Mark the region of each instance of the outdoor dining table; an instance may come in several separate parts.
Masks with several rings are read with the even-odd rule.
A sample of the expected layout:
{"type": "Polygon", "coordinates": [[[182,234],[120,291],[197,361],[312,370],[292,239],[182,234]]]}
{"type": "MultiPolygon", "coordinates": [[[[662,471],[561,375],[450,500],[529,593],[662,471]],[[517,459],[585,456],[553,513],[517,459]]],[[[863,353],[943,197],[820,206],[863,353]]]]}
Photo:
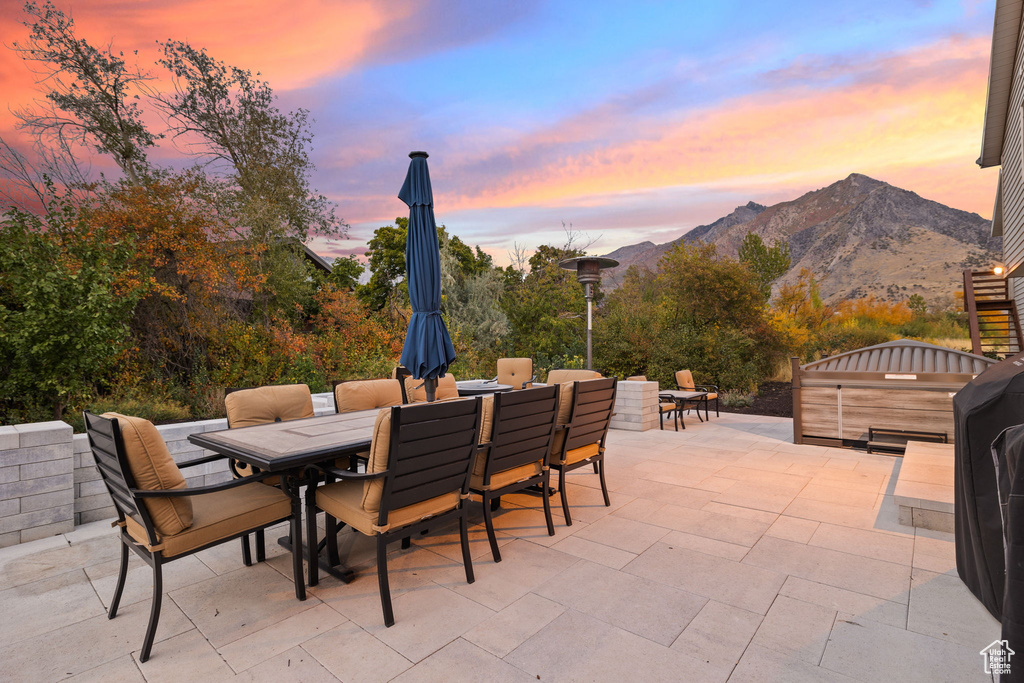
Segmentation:
{"type": "Polygon", "coordinates": [[[513,390],[512,385],[500,384],[494,381],[484,380],[465,380],[455,382],[460,396],[473,396],[490,394],[513,390]]]}
{"type": "MultiPolygon", "coordinates": [[[[672,399],[676,403],[680,424],[685,428],[682,409],[686,402],[691,401],[696,401],[703,404],[705,411],[705,418],[709,419],[708,402],[707,398],[708,392],[702,391],[662,390],[659,393],[659,397],[664,397],[672,399]]],[[[700,407],[698,404],[697,411],[698,420],[705,421],[700,418],[700,407]]]]}
{"type": "MultiPolygon", "coordinates": [[[[291,498],[293,514],[292,525],[298,525],[298,532],[292,530],[296,538],[302,539],[301,528],[302,503],[300,490],[301,486],[316,486],[319,476],[312,466],[369,450],[374,425],[379,409],[344,413],[194,434],[189,436],[189,441],[196,445],[245,463],[261,470],[281,474],[282,488],[291,498]]],[[[323,559],[318,564],[326,572],[348,584],[353,578],[352,571],[344,567],[331,566],[323,559]]],[[[284,547],[292,551],[294,572],[298,575],[302,572],[302,550],[292,548],[288,537],[283,537],[277,541],[284,547]]],[[[306,520],[313,533],[306,543],[316,543],[314,520],[306,520]]],[[[296,589],[296,598],[305,600],[305,590],[296,589]]]]}

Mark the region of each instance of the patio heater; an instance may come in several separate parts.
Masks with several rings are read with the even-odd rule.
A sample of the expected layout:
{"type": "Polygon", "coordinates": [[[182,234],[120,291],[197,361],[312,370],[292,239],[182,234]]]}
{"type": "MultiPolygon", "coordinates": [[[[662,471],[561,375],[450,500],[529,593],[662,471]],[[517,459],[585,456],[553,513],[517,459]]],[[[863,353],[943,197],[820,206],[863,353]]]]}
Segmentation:
{"type": "Polygon", "coordinates": [[[564,269],[576,271],[578,281],[584,286],[585,297],[587,302],[587,369],[592,371],[592,325],[593,285],[600,282],[601,277],[600,270],[618,266],[619,262],[611,258],[597,257],[585,257],[580,257],[567,259],[559,262],[559,266],[564,269]]]}

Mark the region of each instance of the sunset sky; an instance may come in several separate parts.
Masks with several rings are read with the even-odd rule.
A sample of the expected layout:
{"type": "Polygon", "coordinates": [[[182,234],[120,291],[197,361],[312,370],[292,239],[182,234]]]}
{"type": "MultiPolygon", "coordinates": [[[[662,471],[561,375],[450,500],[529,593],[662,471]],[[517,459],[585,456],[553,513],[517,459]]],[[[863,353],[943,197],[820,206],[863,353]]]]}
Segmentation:
{"type": "MultiPolygon", "coordinates": [[[[230,64],[261,72],[279,94],[281,109],[308,108],[314,118],[315,187],[337,202],[352,239],[313,245],[324,256],[361,253],[373,229],[406,212],[398,197],[411,149],[429,151],[437,219],[470,244],[478,244],[504,264],[515,242],[528,248],[564,241],[563,222],[596,239],[590,251],[599,254],[645,239],[663,243],[750,200],[765,204],[791,199],[859,171],[940,202],[991,217],[997,171],[977,168],[995,0],[786,0],[687,2],[419,0],[53,0],[59,8],[72,14],[82,37],[126,51],[139,50],[139,63],[149,66],[157,56],[156,39],[183,39],[230,64]]],[[[16,136],[8,109],[29,105],[35,95],[33,75],[9,49],[0,53],[0,135],[16,136]]],[[[0,0],[0,40],[7,45],[26,36],[18,0],[0,0]]],[[[153,156],[160,162],[182,157],[169,143],[153,156]]]]}

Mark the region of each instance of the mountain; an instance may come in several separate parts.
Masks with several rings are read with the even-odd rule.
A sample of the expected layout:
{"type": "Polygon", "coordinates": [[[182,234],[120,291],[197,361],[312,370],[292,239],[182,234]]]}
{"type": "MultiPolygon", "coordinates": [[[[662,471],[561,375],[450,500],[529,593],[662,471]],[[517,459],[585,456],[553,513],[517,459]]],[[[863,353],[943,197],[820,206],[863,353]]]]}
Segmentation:
{"type": "Polygon", "coordinates": [[[655,270],[662,255],[680,242],[692,243],[698,240],[716,244],[720,253],[734,258],[743,239],[751,232],[759,234],[767,245],[783,239],[791,246],[792,266],[776,285],[795,282],[804,267],[812,271],[819,281],[823,299],[830,301],[873,295],[885,300],[900,301],[917,292],[930,304],[951,304],[964,268],[986,268],[1000,261],[1001,239],[990,237],[990,222],[976,214],[958,210],[856,172],[843,180],[790,201],[767,207],[751,202],[713,223],[695,228],[662,245],[645,242],[621,248],[607,255],[620,261],[620,266],[607,272],[608,285],[616,286],[630,265],[655,270]]]}

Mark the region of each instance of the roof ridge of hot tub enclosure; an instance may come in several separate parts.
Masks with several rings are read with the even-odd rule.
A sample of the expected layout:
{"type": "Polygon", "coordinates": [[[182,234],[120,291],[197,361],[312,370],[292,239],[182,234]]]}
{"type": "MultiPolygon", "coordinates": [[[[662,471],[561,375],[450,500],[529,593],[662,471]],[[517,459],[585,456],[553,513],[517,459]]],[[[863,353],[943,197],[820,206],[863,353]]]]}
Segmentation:
{"type": "Polygon", "coordinates": [[[867,442],[870,428],[890,430],[909,430],[942,434],[951,442],[954,437],[952,397],[964,386],[997,361],[967,352],[909,339],[901,339],[850,351],[802,365],[793,358],[794,442],[836,446],[856,446],[867,442]]]}
{"type": "Polygon", "coordinates": [[[997,361],[968,352],[910,339],[900,339],[834,355],[800,366],[804,372],[880,373],[978,374],[997,361]]]}

